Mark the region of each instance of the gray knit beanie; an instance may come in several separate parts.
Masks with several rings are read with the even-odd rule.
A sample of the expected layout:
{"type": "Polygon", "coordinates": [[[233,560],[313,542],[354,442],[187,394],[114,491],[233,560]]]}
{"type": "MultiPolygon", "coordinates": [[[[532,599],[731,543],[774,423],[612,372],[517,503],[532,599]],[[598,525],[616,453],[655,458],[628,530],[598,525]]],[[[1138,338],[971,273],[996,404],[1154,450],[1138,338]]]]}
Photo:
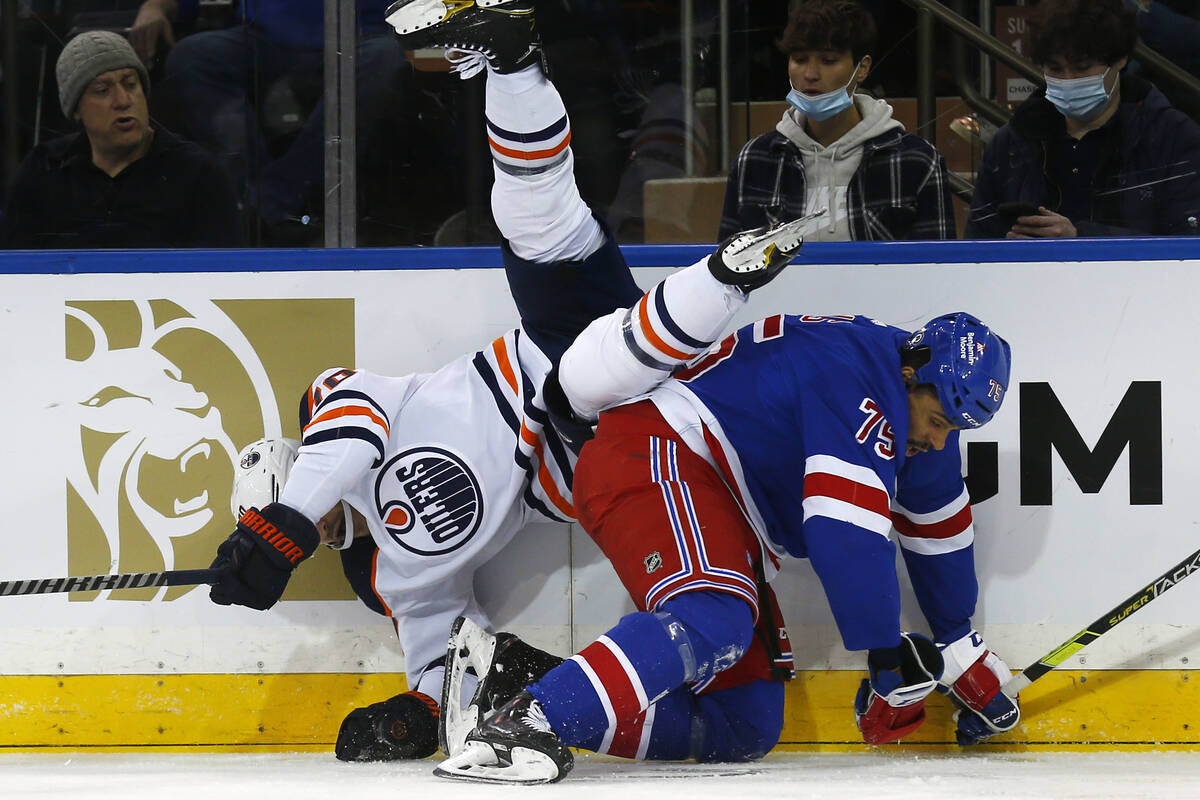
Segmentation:
{"type": "Polygon", "coordinates": [[[143,92],[148,93],[150,86],[147,70],[127,40],[121,35],[108,31],[91,31],[80,34],[67,43],[57,61],[56,76],[59,88],[60,104],[64,115],[69,119],[73,117],[81,97],[88,84],[100,74],[113,70],[131,68],[137,71],[141,81],[143,92]]]}

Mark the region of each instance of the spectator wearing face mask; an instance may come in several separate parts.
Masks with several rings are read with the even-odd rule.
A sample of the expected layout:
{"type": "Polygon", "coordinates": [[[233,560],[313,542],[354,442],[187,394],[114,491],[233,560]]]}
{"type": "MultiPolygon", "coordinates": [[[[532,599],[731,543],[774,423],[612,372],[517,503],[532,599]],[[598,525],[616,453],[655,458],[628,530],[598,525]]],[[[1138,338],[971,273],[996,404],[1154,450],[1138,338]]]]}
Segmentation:
{"type": "Polygon", "coordinates": [[[1123,72],[1137,39],[1134,16],[1119,0],[1042,0],[1031,19],[1031,56],[1044,72],[1046,88],[1027,99],[989,143],[981,163],[965,236],[969,238],[1064,238],[1080,236],[1170,235],[1197,234],[1200,211],[1200,126],[1176,108],[1150,82],[1123,72]]]}
{"type": "Polygon", "coordinates": [[[774,130],[749,141],[730,167],[719,239],[749,228],[811,216],[804,238],[809,241],[827,241],[955,238],[955,223],[944,159],[934,147],[920,137],[906,132],[887,102],[854,92],[870,72],[877,31],[872,16],[854,0],[808,0],[794,9],[777,46],[788,55],[789,107],[774,130]]]}

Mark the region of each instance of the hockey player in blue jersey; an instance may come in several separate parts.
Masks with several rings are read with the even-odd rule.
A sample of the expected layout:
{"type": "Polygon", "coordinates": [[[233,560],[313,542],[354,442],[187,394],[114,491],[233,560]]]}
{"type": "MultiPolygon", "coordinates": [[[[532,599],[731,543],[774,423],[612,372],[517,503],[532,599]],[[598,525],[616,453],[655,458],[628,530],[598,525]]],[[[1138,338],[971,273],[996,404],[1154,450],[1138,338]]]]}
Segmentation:
{"type": "MultiPolygon", "coordinates": [[[[579,520],[608,557],[640,610],[479,721],[459,753],[436,769],[445,778],[523,783],[559,780],[571,767],[569,746],[603,750],[616,737],[640,757],[740,760],[762,756],[776,744],[782,725],[783,689],[770,670],[789,660],[785,640],[769,642],[772,597],[767,583],[784,555],[808,558],[821,581],[846,648],[867,651],[868,673],[852,703],[862,737],[871,745],[898,740],[922,724],[926,697],[939,687],[959,704],[958,741],[966,745],[1014,727],[1020,707],[999,690],[1011,674],[971,625],[977,592],[970,507],[960,470],[958,430],[983,426],[999,409],[1010,379],[1008,344],[969,313],[941,316],[914,333],[856,316],[773,316],[742,328],[683,369],[661,348],[632,346],[625,355],[604,345],[635,312],[617,312],[592,324],[565,354],[557,377],[576,415],[589,419],[602,409],[595,438],[584,445],[575,474],[574,495],[579,520]],[[902,630],[892,530],[895,526],[916,595],[936,641],[902,630]],[[673,374],[643,399],[608,407],[657,372],[673,374]],[[763,640],[771,661],[753,657],[763,640]]],[[[461,622],[451,644],[484,650],[473,666],[486,668],[488,639],[461,622]]],[[[483,695],[498,677],[485,671],[483,695]]],[[[457,658],[451,675],[472,660],[457,658]]]]}

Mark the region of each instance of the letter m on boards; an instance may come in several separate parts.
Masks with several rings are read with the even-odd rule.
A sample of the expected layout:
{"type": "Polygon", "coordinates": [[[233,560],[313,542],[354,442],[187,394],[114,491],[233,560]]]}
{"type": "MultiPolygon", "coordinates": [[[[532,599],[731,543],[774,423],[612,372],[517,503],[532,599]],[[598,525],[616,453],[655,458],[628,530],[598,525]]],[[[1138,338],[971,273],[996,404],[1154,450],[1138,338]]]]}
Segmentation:
{"type": "Polygon", "coordinates": [[[1131,505],[1161,505],[1163,476],[1162,401],[1161,383],[1156,381],[1136,381],[1131,383],[1093,448],[1089,449],[1070,417],[1048,383],[1022,383],[1020,387],[1020,431],[1021,505],[1051,505],[1053,491],[1051,450],[1056,450],[1082,492],[1098,494],[1123,451],[1129,451],[1129,501],[1131,505]]]}

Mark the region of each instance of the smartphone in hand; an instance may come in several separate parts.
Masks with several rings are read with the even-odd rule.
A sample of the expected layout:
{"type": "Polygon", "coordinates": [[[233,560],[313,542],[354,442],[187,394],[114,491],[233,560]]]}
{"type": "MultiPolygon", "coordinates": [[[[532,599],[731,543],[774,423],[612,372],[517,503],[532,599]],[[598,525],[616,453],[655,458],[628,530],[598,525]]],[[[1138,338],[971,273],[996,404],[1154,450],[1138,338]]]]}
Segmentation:
{"type": "Polygon", "coordinates": [[[1015,224],[1018,217],[1035,215],[1039,213],[1038,206],[1029,203],[1013,201],[1015,202],[1004,202],[997,205],[997,213],[1004,221],[1007,226],[1011,228],[1015,224]]]}

